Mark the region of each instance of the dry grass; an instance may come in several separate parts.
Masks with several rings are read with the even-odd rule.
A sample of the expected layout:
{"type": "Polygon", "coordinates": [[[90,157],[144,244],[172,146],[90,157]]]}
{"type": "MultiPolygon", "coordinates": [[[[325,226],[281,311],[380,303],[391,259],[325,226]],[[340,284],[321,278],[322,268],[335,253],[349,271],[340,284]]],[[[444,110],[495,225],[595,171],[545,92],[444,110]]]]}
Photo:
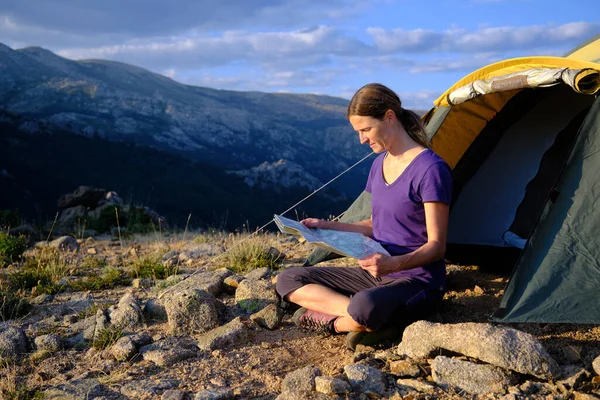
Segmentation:
{"type": "Polygon", "coordinates": [[[246,235],[238,234],[232,234],[227,238],[226,243],[227,250],[219,259],[217,263],[219,267],[225,267],[239,274],[245,273],[254,269],[266,267],[272,269],[277,269],[282,261],[280,253],[272,247],[272,238],[267,234],[246,235]]]}

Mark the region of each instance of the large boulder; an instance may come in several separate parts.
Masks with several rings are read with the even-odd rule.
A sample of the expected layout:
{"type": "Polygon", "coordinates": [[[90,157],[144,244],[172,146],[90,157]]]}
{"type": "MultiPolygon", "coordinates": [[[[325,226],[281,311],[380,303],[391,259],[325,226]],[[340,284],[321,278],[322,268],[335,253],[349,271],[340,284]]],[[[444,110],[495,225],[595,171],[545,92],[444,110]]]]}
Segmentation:
{"type": "Polygon", "coordinates": [[[0,323],[0,361],[5,360],[16,359],[18,358],[27,351],[27,339],[22,329],[10,326],[5,323],[0,323]]]}
{"type": "Polygon", "coordinates": [[[468,356],[503,368],[549,380],[557,377],[560,373],[558,365],[535,337],[527,333],[508,327],[500,327],[485,323],[467,323],[447,324],[433,323],[426,321],[418,321],[406,327],[396,353],[413,358],[426,358],[441,348],[468,356]]]}
{"type": "Polygon", "coordinates": [[[504,393],[512,382],[511,375],[502,369],[488,364],[477,364],[467,361],[459,360],[441,356],[437,356],[433,361],[431,365],[431,370],[433,379],[439,386],[447,388],[457,388],[472,394],[504,393]]]}
{"type": "Polygon", "coordinates": [[[188,334],[203,333],[215,328],[219,325],[219,321],[215,298],[209,293],[203,290],[191,289],[184,289],[169,293],[163,298],[163,302],[167,315],[169,331],[173,334],[188,334]]]}
{"type": "Polygon", "coordinates": [[[61,210],[71,207],[79,206],[80,205],[89,208],[95,208],[98,203],[106,197],[106,190],[94,188],[87,186],[79,186],[74,192],[61,196],[58,201],[58,208],[61,210]]]}
{"type": "Polygon", "coordinates": [[[120,326],[122,328],[132,327],[141,324],[143,321],[143,314],[142,309],[135,296],[131,293],[126,293],[120,300],[116,308],[110,310],[110,320],[111,324],[120,326]]]}
{"type": "Polygon", "coordinates": [[[239,283],[238,287],[235,293],[235,300],[239,307],[250,313],[256,313],[270,304],[279,305],[279,299],[275,291],[273,286],[270,282],[262,280],[253,280],[245,279],[239,283]]]}

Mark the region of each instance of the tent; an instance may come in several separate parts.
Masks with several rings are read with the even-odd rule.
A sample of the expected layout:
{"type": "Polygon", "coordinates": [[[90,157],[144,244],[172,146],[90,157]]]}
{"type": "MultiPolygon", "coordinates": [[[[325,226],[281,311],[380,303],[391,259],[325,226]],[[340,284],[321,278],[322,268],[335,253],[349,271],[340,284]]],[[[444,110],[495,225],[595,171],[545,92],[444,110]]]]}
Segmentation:
{"type": "MultiPolygon", "coordinates": [[[[600,323],[600,227],[600,139],[600,99],[596,94],[600,88],[600,35],[564,57],[529,57],[506,60],[483,67],[457,82],[434,102],[434,107],[423,118],[432,141],[433,150],[446,160],[452,168],[455,185],[451,207],[446,258],[451,262],[465,264],[486,264],[512,273],[499,308],[490,319],[497,322],[600,323]]],[[[341,219],[345,221],[361,220],[370,215],[370,195],[364,191],[341,219]]],[[[311,265],[333,256],[319,250],[310,254],[306,264],[311,265]]]]}

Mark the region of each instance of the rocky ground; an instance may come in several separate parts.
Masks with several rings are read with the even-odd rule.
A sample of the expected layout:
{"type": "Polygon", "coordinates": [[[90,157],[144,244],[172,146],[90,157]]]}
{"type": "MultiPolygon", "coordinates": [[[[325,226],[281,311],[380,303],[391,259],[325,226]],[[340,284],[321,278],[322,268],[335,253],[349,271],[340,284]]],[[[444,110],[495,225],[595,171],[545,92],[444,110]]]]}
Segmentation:
{"type": "MultiPolygon", "coordinates": [[[[272,279],[280,269],[301,264],[312,248],[287,236],[263,235],[257,240],[279,258],[279,267],[243,271],[243,256],[227,257],[239,243],[235,237],[189,233],[158,236],[130,237],[121,241],[107,238],[56,241],[65,275],[50,288],[29,288],[27,294],[33,304],[26,315],[0,323],[0,398],[155,399],[243,399],[422,398],[585,399],[600,398],[600,341],[600,326],[542,324],[490,325],[488,319],[498,305],[508,277],[481,271],[475,266],[448,266],[449,290],[438,313],[406,329],[404,339],[371,346],[360,345],[355,352],[346,348],[344,335],[330,336],[302,330],[292,325],[290,306],[279,302],[272,289],[272,279]],[[154,268],[154,277],[133,279],[132,268],[142,277],[144,261],[154,268]],[[108,280],[109,272],[119,271],[121,278],[108,280]],[[100,289],[94,289],[94,279],[101,279],[100,289]]],[[[6,281],[26,265],[19,262],[0,271],[0,279],[6,281]]],[[[44,247],[28,250],[26,256],[40,263],[44,247]]],[[[340,259],[322,264],[341,266],[353,266],[352,260],[340,259]]]]}

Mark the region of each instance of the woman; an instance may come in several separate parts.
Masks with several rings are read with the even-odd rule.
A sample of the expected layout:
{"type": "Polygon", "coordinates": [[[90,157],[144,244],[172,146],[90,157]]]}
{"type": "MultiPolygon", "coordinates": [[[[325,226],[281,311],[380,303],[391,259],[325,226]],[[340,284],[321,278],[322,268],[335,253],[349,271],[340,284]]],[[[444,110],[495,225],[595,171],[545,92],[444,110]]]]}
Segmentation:
{"type": "Polygon", "coordinates": [[[352,223],[344,223],[311,218],[300,221],[308,227],[358,232],[379,241],[391,255],[376,254],[358,261],[359,268],[307,267],[291,268],[282,272],[277,279],[276,289],[284,300],[303,306],[294,315],[294,322],[301,327],[338,333],[349,332],[347,343],[352,348],[368,332],[376,331],[391,325],[405,324],[422,317],[429,307],[441,301],[447,283],[444,258],[452,180],[450,168],[443,160],[428,148],[429,143],[421,121],[415,113],[402,108],[400,99],[392,90],[380,84],[368,84],[357,91],[350,102],[347,115],[350,123],[359,136],[361,144],[368,144],[378,156],[373,162],[365,190],[372,194],[372,215],[368,220],[352,223]]]}

